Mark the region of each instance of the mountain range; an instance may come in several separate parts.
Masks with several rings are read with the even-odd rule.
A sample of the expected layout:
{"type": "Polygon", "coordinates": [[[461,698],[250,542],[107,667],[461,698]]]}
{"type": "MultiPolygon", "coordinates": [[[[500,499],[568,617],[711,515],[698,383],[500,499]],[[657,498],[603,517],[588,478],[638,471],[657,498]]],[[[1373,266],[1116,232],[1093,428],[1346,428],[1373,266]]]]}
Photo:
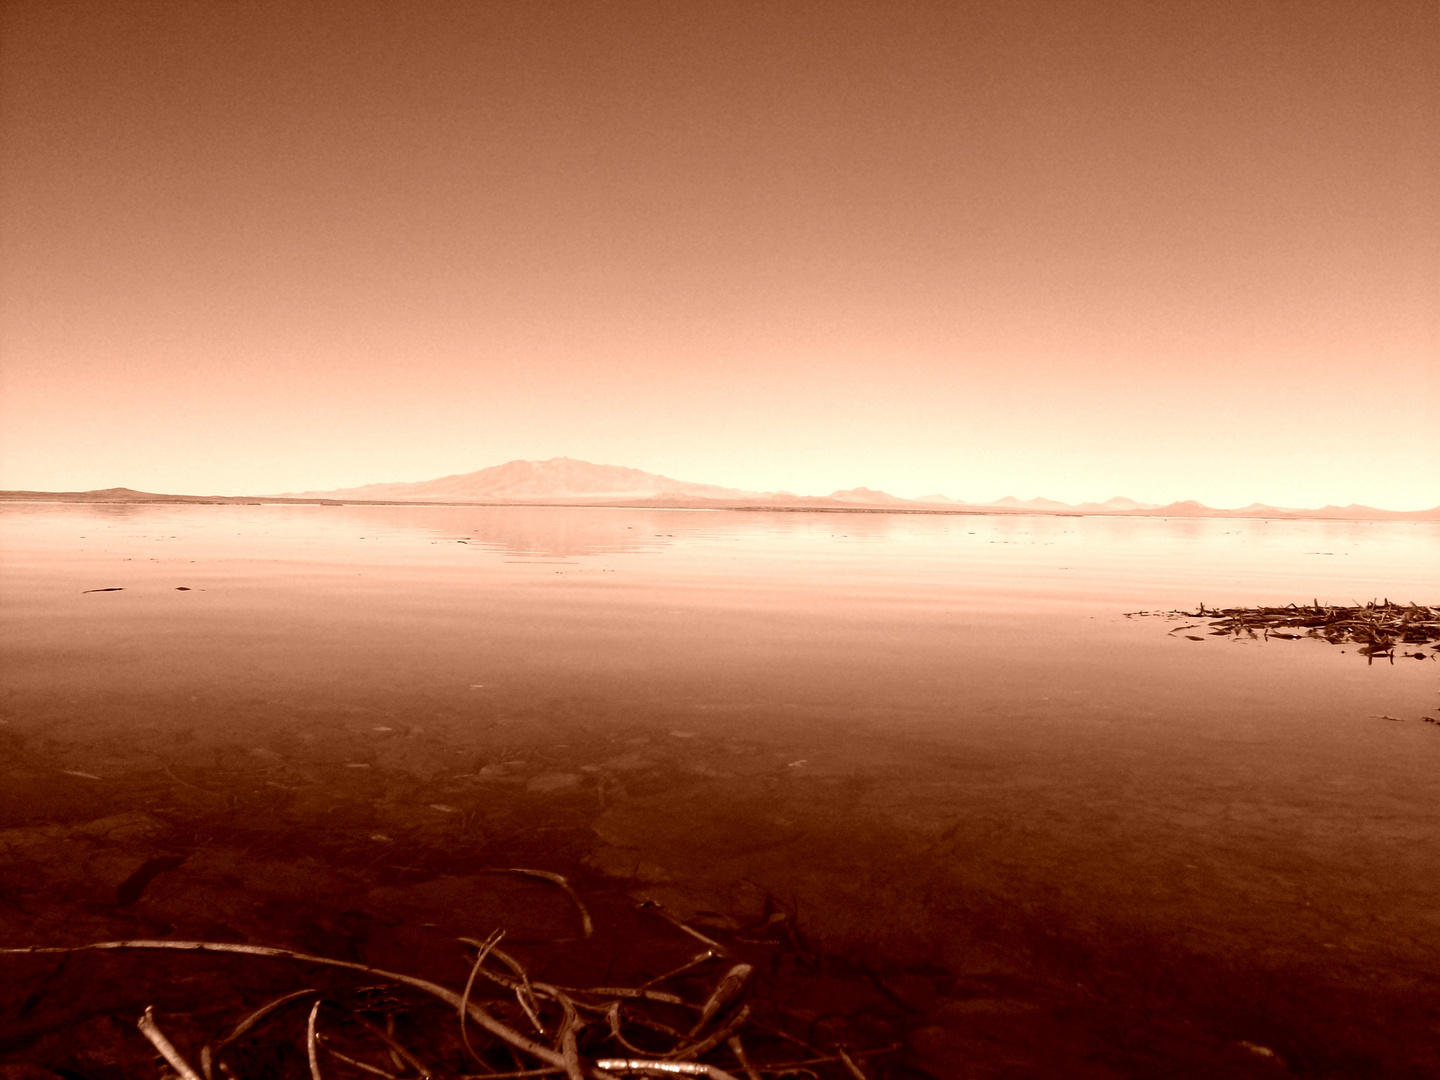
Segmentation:
{"type": "Polygon", "coordinates": [[[473,472],[417,482],[380,483],[341,489],[258,496],[156,494],[122,487],[77,492],[0,491],[0,500],[111,503],[407,503],[507,505],[618,505],[686,508],[872,512],[1079,515],[1220,518],[1276,518],[1440,521],[1440,506],[1421,511],[1392,511],[1354,504],[1313,509],[1286,508],[1257,503],[1238,509],[1216,509],[1192,500],[1161,505],[1142,503],[1119,495],[1106,501],[1070,504],[1040,497],[1024,500],[1009,496],[986,503],[972,503],[937,494],[908,499],[865,487],[838,490],[823,496],[802,496],[787,492],[760,492],[685,481],[632,468],[597,464],[561,457],[540,461],[517,460],[473,472]]]}
{"type": "Polygon", "coordinates": [[[691,483],[627,467],[594,464],[560,456],[544,461],[516,460],[482,470],[411,483],[380,483],[332,491],[300,493],[297,497],[374,501],[483,502],[615,501],[671,496],[722,501],[748,501],[760,497],[758,493],[712,485],[691,483]]]}
{"type": "Polygon", "coordinates": [[[542,461],[517,460],[473,472],[424,481],[373,484],[360,487],[286,494],[281,498],[340,501],[548,504],[637,504],[687,507],[864,510],[1037,514],[1100,514],[1129,516],[1268,517],[1440,520],[1440,507],[1422,511],[1389,511],[1358,505],[1297,509],[1256,504],[1240,509],[1215,509],[1191,500],[1158,506],[1119,496],[1106,501],[1071,504],[1044,498],[1020,499],[1010,496],[986,503],[970,503],[939,494],[907,499],[865,487],[837,490],[825,496],[801,496],[786,492],[759,492],[684,481],[632,468],[597,464],[561,457],[542,461]]]}

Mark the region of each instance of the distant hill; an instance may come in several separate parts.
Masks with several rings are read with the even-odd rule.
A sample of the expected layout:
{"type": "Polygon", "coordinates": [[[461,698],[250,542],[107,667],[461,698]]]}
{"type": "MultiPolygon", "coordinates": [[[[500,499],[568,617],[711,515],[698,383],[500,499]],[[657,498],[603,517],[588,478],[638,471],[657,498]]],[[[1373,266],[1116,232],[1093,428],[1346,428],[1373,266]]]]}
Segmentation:
{"type": "Polygon", "coordinates": [[[1440,521],[1440,506],[1422,511],[1389,511],[1354,504],[1313,509],[1281,508],[1258,503],[1239,509],[1216,509],[1192,500],[1160,506],[1118,496],[1101,503],[1068,504],[1039,496],[1025,501],[1011,495],[985,504],[968,503],[938,493],[910,500],[864,486],[838,490],[827,496],[802,496],[787,492],[760,492],[685,481],[628,467],[595,464],[565,457],[538,461],[516,460],[481,470],[425,481],[370,484],[358,487],[272,496],[204,496],[148,493],[120,487],[81,492],[0,491],[0,500],[17,501],[221,503],[328,502],[491,504],[643,505],[647,506],[935,514],[1098,514],[1111,516],[1440,521]]]}
{"type": "Polygon", "coordinates": [[[852,489],[835,491],[827,499],[842,503],[864,504],[888,506],[895,505],[913,505],[917,500],[907,500],[884,492],[862,487],[852,489]]]}
{"type": "Polygon", "coordinates": [[[1332,505],[1316,509],[1278,507],[1257,503],[1239,509],[1216,509],[1193,500],[1189,500],[1166,505],[1125,512],[1125,516],[1220,518],[1326,519],[1345,520],[1405,520],[1440,521],[1440,506],[1418,511],[1392,511],[1356,504],[1341,507],[1332,505]]]}
{"type": "Polygon", "coordinates": [[[1116,496],[1102,503],[1087,502],[1077,505],[1076,509],[1089,512],[1114,512],[1134,510],[1154,509],[1156,504],[1141,503],[1123,496],[1116,496]]]}
{"type": "Polygon", "coordinates": [[[28,490],[0,490],[0,501],[91,503],[109,504],[128,503],[243,504],[254,505],[281,503],[301,503],[305,504],[334,503],[339,501],[313,497],[194,495],[145,492],[125,487],[59,492],[28,490]]]}
{"type": "Polygon", "coordinates": [[[1161,506],[1118,496],[1101,503],[1070,504],[1042,497],[1025,500],[1012,496],[977,505],[939,494],[907,499],[866,487],[837,490],[826,496],[800,496],[787,492],[758,492],[689,482],[630,468],[595,464],[563,457],[540,461],[517,460],[475,472],[414,483],[390,483],[335,490],[306,492],[286,497],[353,501],[559,503],[638,503],[648,505],[892,511],[1004,514],[1102,514],[1120,516],[1322,518],[1440,520],[1440,509],[1402,513],[1360,506],[1297,510],[1257,504],[1237,510],[1214,509],[1192,500],[1161,506]]]}
{"type": "Polygon", "coordinates": [[[758,493],[712,485],[687,482],[626,467],[594,464],[565,457],[540,461],[516,460],[470,473],[453,475],[427,481],[372,484],[353,488],[299,493],[290,497],[382,501],[463,502],[520,502],[648,500],[665,495],[720,500],[759,498],[758,493]]]}

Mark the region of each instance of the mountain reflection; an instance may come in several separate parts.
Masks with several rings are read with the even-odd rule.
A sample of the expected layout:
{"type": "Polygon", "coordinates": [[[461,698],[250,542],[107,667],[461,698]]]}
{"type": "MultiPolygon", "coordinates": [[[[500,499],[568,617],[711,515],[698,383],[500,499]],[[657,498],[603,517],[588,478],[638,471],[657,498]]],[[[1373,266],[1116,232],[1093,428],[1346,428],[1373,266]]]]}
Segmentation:
{"type": "MultiPolygon", "coordinates": [[[[687,541],[754,539],[758,535],[832,541],[869,542],[894,541],[921,535],[930,540],[937,527],[933,518],[915,518],[906,514],[754,512],[604,507],[538,506],[365,506],[350,504],[345,507],[346,520],[367,532],[400,535],[422,532],[435,539],[481,547],[498,554],[533,559],[558,558],[653,551],[687,541]]],[[[1020,529],[1015,522],[1001,517],[984,519],[1007,536],[1020,529]]],[[[955,517],[948,522],[950,530],[975,530],[975,519],[955,517]]]]}
{"type": "Polygon", "coordinates": [[[529,558],[564,558],[649,551],[673,544],[677,535],[688,536],[713,526],[714,513],[593,508],[473,507],[363,507],[347,506],[347,518],[369,530],[391,534],[421,531],[434,538],[478,546],[500,554],[529,558]]]}

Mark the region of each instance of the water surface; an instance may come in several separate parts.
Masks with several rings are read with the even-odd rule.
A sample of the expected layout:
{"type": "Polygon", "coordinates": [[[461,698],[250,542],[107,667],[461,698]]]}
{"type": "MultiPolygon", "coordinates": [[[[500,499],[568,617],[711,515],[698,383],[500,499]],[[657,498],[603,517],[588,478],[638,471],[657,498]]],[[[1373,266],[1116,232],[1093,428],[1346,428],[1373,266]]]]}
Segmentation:
{"type": "MultiPolygon", "coordinates": [[[[351,830],[356,844],[381,844],[467,820],[450,845],[498,844],[505,830],[484,801],[501,789],[570,802],[570,832],[555,852],[683,908],[739,912],[767,893],[798,909],[820,946],[879,966],[944,969],[949,989],[925,1003],[917,1046],[936,1074],[1001,1046],[1024,1076],[1026,1044],[1064,1029],[1061,992],[1187,1025],[1223,1045],[1275,1047],[1250,1064],[1336,1075],[1401,1075],[1430,1066],[1440,932],[1433,884],[1440,879],[1440,731],[1436,652],[1379,663],[1319,641],[1232,641],[1140,610],[1383,598],[1434,603],[1440,592],[1440,529],[1435,524],[524,508],[57,505],[0,506],[4,608],[0,624],[6,728],[32,755],[13,774],[0,829],[97,817],[109,805],[97,790],[163,766],[182,786],[215,787],[228,774],[287,802],[266,809],[275,829],[351,830]]],[[[179,787],[145,804],[159,816],[184,799],[179,787]]]]}

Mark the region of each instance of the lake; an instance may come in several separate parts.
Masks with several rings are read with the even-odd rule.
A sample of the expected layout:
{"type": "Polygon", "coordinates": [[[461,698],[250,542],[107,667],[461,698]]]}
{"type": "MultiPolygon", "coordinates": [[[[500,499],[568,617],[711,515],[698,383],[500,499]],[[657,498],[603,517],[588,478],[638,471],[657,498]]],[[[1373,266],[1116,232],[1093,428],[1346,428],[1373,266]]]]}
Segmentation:
{"type": "MultiPolygon", "coordinates": [[[[0,504],[2,690],[0,840],[7,894],[0,945],[73,944],[128,936],[297,941],[442,968],[445,934],[487,935],[499,919],[564,919],[543,900],[483,887],[476,868],[521,864],[567,873],[621,909],[647,898],[694,926],[747,927],[784,913],[791,947],[829,972],[812,1024],[842,1023],[856,1046],[868,1028],[905,1044],[874,1076],[1419,1076],[1440,1074],[1440,723],[1439,653],[1427,646],[1387,663],[1317,640],[1236,640],[1162,612],[1212,606],[1440,598],[1440,525],[1429,523],[482,507],[0,504]],[[127,903],[109,899],[139,863],[160,853],[187,860],[148,879],[127,903]]],[[[103,1002],[84,1009],[0,1001],[0,1053],[56,1066],[79,1025],[98,1046],[103,1002]]],[[[36,986],[59,969],[23,957],[15,985],[36,986]]]]}

